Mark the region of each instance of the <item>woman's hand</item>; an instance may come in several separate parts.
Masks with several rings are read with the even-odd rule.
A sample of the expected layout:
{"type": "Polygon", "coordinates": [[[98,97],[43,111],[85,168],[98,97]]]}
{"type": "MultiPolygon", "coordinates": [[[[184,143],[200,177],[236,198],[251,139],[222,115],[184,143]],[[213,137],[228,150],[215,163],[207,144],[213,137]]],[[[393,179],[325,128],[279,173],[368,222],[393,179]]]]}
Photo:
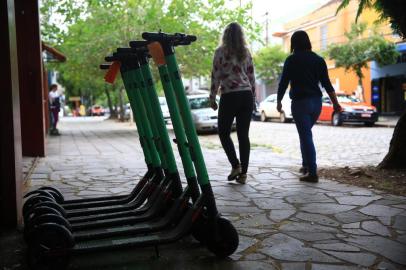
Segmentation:
{"type": "Polygon", "coordinates": [[[282,108],[282,104],[281,101],[278,101],[277,104],[277,111],[281,113],[283,112],[282,108]]]}
{"type": "Polygon", "coordinates": [[[218,108],[218,105],[217,104],[215,96],[214,98],[210,97],[210,106],[215,112],[218,108]]]}
{"type": "Polygon", "coordinates": [[[341,105],[337,102],[338,103],[333,104],[333,108],[335,112],[341,112],[342,110],[342,109],[341,105]]]}

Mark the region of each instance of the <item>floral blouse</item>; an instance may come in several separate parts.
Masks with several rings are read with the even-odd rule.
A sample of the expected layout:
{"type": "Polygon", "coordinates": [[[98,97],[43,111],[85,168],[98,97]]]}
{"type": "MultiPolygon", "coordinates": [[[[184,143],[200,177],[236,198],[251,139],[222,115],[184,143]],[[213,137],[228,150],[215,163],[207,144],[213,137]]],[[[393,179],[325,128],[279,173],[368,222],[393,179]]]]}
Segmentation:
{"type": "Polygon", "coordinates": [[[254,98],[255,96],[255,82],[254,69],[251,56],[249,52],[246,59],[241,63],[240,63],[233,57],[226,56],[222,47],[219,47],[215,52],[213,62],[213,66],[211,76],[211,90],[210,96],[212,97],[216,96],[219,88],[222,94],[227,93],[241,91],[252,91],[254,98]]]}

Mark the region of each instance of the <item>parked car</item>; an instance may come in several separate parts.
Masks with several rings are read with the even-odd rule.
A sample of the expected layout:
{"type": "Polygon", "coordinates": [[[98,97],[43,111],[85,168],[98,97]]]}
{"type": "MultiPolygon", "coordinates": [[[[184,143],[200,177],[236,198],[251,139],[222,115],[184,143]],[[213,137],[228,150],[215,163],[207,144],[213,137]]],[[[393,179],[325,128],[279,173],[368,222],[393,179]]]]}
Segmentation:
{"type": "Polygon", "coordinates": [[[290,98],[286,95],[285,96],[282,100],[282,106],[283,112],[279,113],[276,108],[277,106],[277,94],[271,94],[260,103],[259,106],[260,120],[264,122],[271,118],[278,119],[282,123],[292,122],[293,119],[291,111],[291,102],[290,98]]]}
{"type": "Polygon", "coordinates": [[[168,106],[165,97],[159,97],[159,101],[160,105],[164,120],[166,124],[171,120],[168,106]]]}
{"type": "Polygon", "coordinates": [[[252,120],[257,121],[259,121],[261,117],[261,113],[259,109],[259,104],[256,100],[255,105],[255,106],[252,113],[252,120]]]}
{"type": "Polygon", "coordinates": [[[88,113],[86,113],[90,116],[104,116],[105,112],[104,108],[100,105],[95,105],[91,106],[88,110],[88,113]]]}
{"type": "MultiPolygon", "coordinates": [[[[189,102],[193,120],[196,128],[197,133],[198,132],[213,131],[217,131],[218,125],[217,120],[218,122],[218,110],[214,111],[210,106],[209,94],[205,93],[207,94],[189,95],[187,97],[189,102]]],[[[236,126],[235,120],[232,127],[232,130],[235,130],[236,126]]],[[[219,103],[219,99],[217,96],[217,103],[219,103]]]]}
{"type": "Polygon", "coordinates": [[[336,113],[334,112],[332,104],[328,96],[323,96],[322,102],[322,110],[318,120],[323,121],[330,121],[333,126],[341,126],[345,122],[359,122],[364,123],[365,126],[373,126],[378,119],[378,114],[376,108],[372,106],[360,101],[359,99],[349,95],[337,93],[337,98],[342,108],[342,112],[336,113]]]}

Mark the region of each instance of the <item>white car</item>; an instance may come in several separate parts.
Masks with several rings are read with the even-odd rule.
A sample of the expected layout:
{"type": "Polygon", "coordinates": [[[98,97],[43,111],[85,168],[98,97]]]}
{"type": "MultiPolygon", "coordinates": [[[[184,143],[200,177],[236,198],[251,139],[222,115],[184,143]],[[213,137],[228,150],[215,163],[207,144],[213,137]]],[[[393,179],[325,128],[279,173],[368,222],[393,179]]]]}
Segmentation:
{"type": "Polygon", "coordinates": [[[170,117],[169,109],[167,104],[166,99],[165,97],[159,97],[159,101],[160,105],[164,120],[166,124],[171,120],[170,117]]]}
{"type": "Polygon", "coordinates": [[[259,104],[260,119],[264,122],[271,118],[278,119],[282,123],[292,122],[293,119],[291,111],[291,101],[290,99],[286,94],[282,101],[282,108],[283,112],[281,113],[278,112],[276,106],[277,108],[277,94],[271,94],[264,100],[259,104]]]}

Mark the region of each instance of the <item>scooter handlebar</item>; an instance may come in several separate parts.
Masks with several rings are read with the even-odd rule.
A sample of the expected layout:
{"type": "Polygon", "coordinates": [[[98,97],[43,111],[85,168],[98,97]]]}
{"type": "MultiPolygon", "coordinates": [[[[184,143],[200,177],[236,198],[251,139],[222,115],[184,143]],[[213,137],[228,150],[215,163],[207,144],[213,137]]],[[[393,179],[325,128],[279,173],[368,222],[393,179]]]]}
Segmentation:
{"type": "Polygon", "coordinates": [[[164,42],[168,42],[173,44],[174,45],[187,45],[197,40],[197,37],[193,35],[188,35],[181,33],[169,34],[163,33],[157,32],[159,33],[153,32],[144,32],[141,37],[148,41],[152,42],[153,41],[164,42]]]}
{"type": "Polygon", "coordinates": [[[100,64],[99,68],[100,66],[100,69],[105,70],[110,68],[111,64],[112,63],[102,63],[104,64],[100,64]]]}

